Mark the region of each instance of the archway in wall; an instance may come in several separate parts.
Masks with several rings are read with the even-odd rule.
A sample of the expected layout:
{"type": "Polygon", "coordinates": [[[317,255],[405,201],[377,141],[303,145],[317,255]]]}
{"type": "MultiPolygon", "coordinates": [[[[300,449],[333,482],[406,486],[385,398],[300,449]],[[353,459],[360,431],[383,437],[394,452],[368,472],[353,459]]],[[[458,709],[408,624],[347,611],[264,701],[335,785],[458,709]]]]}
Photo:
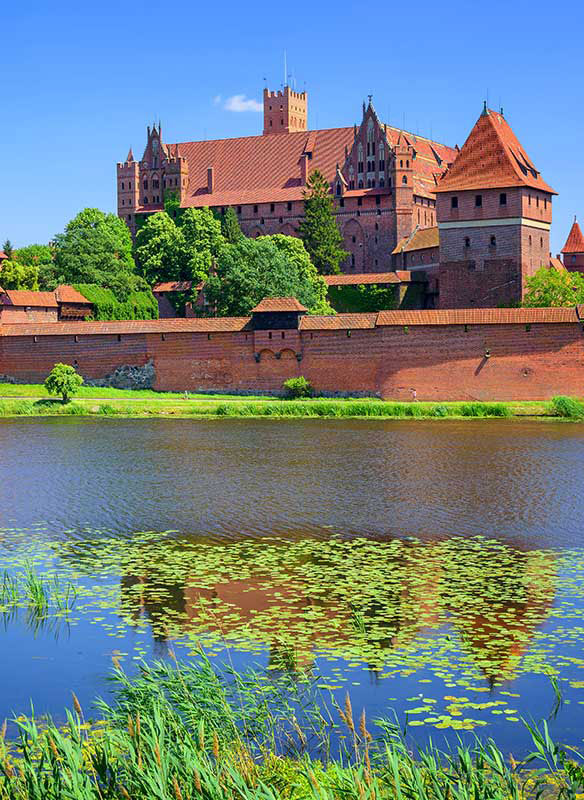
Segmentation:
{"type": "Polygon", "coordinates": [[[350,254],[343,264],[343,270],[349,272],[362,272],[364,268],[365,255],[364,250],[364,232],[359,222],[354,219],[350,219],[344,225],[342,231],[344,249],[350,254]]]}
{"type": "Polygon", "coordinates": [[[258,378],[262,389],[273,391],[281,391],[284,381],[292,377],[296,377],[300,374],[299,365],[296,357],[296,353],[290,348],[282,348],[284,349],[274,351],[267,349],[261,350],[259,354],[258,369],[258,378]]]}

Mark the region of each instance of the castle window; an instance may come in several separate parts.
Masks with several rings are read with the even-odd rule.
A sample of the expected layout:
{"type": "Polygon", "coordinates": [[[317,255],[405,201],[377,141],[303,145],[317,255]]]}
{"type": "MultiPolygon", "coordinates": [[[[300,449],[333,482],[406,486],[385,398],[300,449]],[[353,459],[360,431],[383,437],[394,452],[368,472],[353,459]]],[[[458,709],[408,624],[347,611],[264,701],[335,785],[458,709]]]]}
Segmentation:
{"type": "Polygon", "coordinates": [[[507,196],[505,192],[501,193],[500,194],[499,201],[501,206],[505,206],[507,203],[507,196]]]}
{"type": "Polygon", "coordinates": [[[367,156],[370,156],[371,154],[371,144],[368,140],[367,145],[367,156]]]}
{"type": "Polygon", "coordinates": [[[292,210],[292,202],[288,202],[287,205],[287,210],[290,211],[292,210]]]}
{"type": "Polygon", "coordinates": [[[547,207],[547,198],[544,197],[544,209],[548,208],[547,207]]]}
{"type": "Polygon", "coordinates": [[[536,207],[539,207],[539,196],[536,196],[536,207]]]}
{"type": "Polygon", "coordinates": [[[124,205],[125,205],[125,203],[124,199],[122,199],[121,204],[124,205]]]}
{"type": "Polygon", "coordinates": [[[272,214],[275,210],[275,205],[276,204],[272,203],[270,205],[270,211],[272,214]]]}
{"type": "Polygon", "coordinates": [[[464,245],[466,248],[470,247],[470,239],[469,237],[465,237],[464,241],[464,245]]]}
{"type": "Polygon", "coordinates": [[[359,197],[357,202],[358,206],[362,206],[362,199],[363,198],[359,197]]]}
{"type": "Polygon", "coordinates": [[[482,195],[476,195],[475,198],[475,207],[482,207],[482,195]]]}
{"type": "Polygon", "coordinates": [[[400,168],[403,168],[403,160],[400,160],[400,168]]]}
{"type": "Polygon", "coordinates": [[[253,207],[253,213],[256,214],[258,213],[258,207],[259,206],[255,205],[253,207]]]}
{"type": "Polygon", "coordinates": [[[279,224],[283,224],[283,218],[281,217],[279,217],[279,224]]]}
{"type": "Polygon", "coordinates": [[[143,184],[143,188],[146,189],[148,189],[148,181],[146,180],[144,180],[143,184]]]}
{"type": "Polygon", "coordinates": [[[371,188],[371,179],[368,179],[367,182],[367,187],[370,188],[371,188]]]}
{"type": "Polygon", "coordinates": [[[457,209],[458,207],[458,196],[452,196],[451,199],[451,208],[453,209],[457,209]]]}
{"type": "Polygon", "coordinates": [[[355,243],[356,243],[356,237],[354,234],[352,237],[352,242],[355,243]]]}
{"type": "Polygon", "coordinates": [[[339,195],[341,194],[341,186],[340,182],[338,182],[336,188],[336,194],[339,195]]]}
{"type": "Polygon", "coordinates": [[[237,206],[237,214],[241,214],[242,210],[242,207],[241,206],[237,206]]]}
{"type": "Polygon", "coordinates": [[[379,224],[377,221],[375,224],[375,229],[376,231],[379,230],[379,224]]]}
{"type": "Polygon", "coordinates": [[[376,235],[374,238],[375,244],[378,244],[378,238],[376,235]]]}
{"type": "Polygon", "coordinates": [[[379,185],[382,189],[384,187],[385,183],[384,177],[382,175],[379,180],[379,185]]]}
{"type": "Polygon", "coordinates": [[[131,183],[130,181],[128,184],[128,188],[130,189],[132,188],[131,183]]]}
{"type": "Polygon", "coordinates": [[[528,205],[531,205],[531,196],[529,193],[528,198],[528,205]]]}
{"type": "Polygon", "coordinates": [[[529,245],[530,249],[532,245],[532,237],[533,236],[529,235],[529,245]]]}
{"type": "Polygon", "coordinates": [[[375,188],[376,183],[375,179],[372,179],[371,184],[373,189],[374,188],[375,188]]]}
{"type": "Polygon", "coordinates": [[[273,122],[271,119],[269,122],[269,126],[271,127],[273,126],[273,122]]]}
{"type": "Polygon", "coordinates": [[[265,222],[264,217],[261,217],[260,224],[263,225],[264,225],[265,222]]]}
{"type": "Polygon", "coordinates": [[[406,168],[410,169],[409,168],[409,160],[406,160],[406,168]]]}
{"type": "Polygon", "coordinates": [[[491,235],[490,238],[490,246],[492,247],[496,247],[496,237],[493,235],[491,235]]]}
{"type": "MultiPolygon", "coordinates": [[[[351,266],[354,267],[355,267],[355,255],[353,254],[351,254],[351,266]]],[[[36,341],[36,336],[35,339],[36,341]]]]}
{"type": "Polygon", "coordinates": [[[375,144],[374,140],[371,144],[371,153],[374,157],[375,155],[375,144]]]}
{"type": "Polygon", "coordinates": [[[359,180],[358,183],[358,187],[359,189],[363,189],[363,180],[359,180]]]}
{"type": "Polygon", "coordinates": [[[540,240],[540,246],[542,249],[544,245],[543,241],[543,237],[541,237],[540,240]]]}
{"type": "Polygon", "coordinates": [[[125,187],[124,186],[124,182],[123,183],[122,181],[121,186],[122,191],[125,187]]]}
{"type": "Polygon", "coordinates": [[[148,198],[149,197],[145,196],[143,202],[145,205],[148,204],[148,198]]]}
{"type": "Polygon", "coordinates": [[[156,189],[160,188],[159,180],[158,179],[154,179],[156,180],[153,180],[153,188],[156,189]]]}
{"type": "Polygon", "coordinates": [[[340,198],[340,199],[339,203],[340,207],[344,207],[344,198],[340,198]]]}
{"type": "Polygon", "coordinates": [[[404,175],[402,178],[402,184],[407,185],[407,176],[404,175]]]}

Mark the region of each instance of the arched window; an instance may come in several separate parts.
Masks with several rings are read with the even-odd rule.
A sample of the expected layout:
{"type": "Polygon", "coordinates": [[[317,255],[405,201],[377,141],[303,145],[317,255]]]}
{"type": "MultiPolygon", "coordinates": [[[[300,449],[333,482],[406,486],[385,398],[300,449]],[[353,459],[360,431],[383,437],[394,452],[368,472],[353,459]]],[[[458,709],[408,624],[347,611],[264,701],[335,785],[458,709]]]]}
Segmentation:
{"type": "Polygon", "coordinates": [[[406,160],[406,168],[410,169],[409,168],[409,160],[406,160]]]}
{"type": "Polygon", "coordinates": [[[382,189],[383,188],[385,184],[385,180],[383,176],[381,176],[379,180],[379,185],[382,189]]]}
{"type": "Polygon", "coordinates": [[[403,160],[400,160],[400,168],[403,168],[403,160]]]}
{"type": "Polygon", "coordinates": [[[402,178],[402,184],[407,185],[407,176],[404,175],[402,178]]]}
{"type": "Polygon", "coordinates": [[[339,195],[341,194],[341,186],[340,182],[337,182],[336,190],[336,194],[339,195]]]}
{"type": "Polygon", "coordinates": [[[358,187],[359,189],[363,189],[363,180],[359,180],[358,183],[358,187]]]}
{"type": "Polygon", "coordinates": [[[384,172],[385,168],[385,153],[384,144],[382,140],[379,144],[379,170],[384,172]]]}
{"type": "Polygon", "coordinates": [[[363,147],[361,142],[359,142],[358,147],[358,166],[357,168],[359,173],[363,173],[363,147]]]}

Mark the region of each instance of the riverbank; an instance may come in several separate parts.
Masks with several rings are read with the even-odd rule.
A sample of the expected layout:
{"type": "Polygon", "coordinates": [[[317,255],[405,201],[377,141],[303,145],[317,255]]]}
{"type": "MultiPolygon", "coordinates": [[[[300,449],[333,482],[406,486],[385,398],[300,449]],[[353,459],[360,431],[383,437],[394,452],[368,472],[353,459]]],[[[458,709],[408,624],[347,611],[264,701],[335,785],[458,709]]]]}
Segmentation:
{"type": "Polygon", "coordinates": [[[0,397],[0,417],[32,417],[65,416],[140,418],[268,418],[378,418],[413,419],[525,418],[582,420],[584,412],[584,406],[578,401],[567,398],[556,398],[552,401],[538,401],[499,403],[485,402],[449,402],[441,403],[415,402],[403,403],[370,399],[320,399],[284,400],[273,398],[250,399],[236,396],[198,397],[181,395],[145,397],[137,391],[134,397],[128,395],[95,397],[81,396],[66,404],[55,398],[41,397],[0,397]]]}
{"type": "Polygon", "coordinates": [[[114,673],[115,703],[95,702],[98,719],[91,719],[91,709],[83,709],[74,693],[66,727],[24,717],[12,721],[0,740],[0,797],[10,800],[25,797],[61,797],[191,800],[339,800],[343,798],[438,800],[475,797],[538,798],[544,790],[551,796],[576,797],[582,786],[584,771],[573,752],[570,756],[550,739],[546,724],[529,726],[535,754],[521,763],[501,752],[494,741],[479,741],[447,751],[432,744],[418,750],[411,741],[406,720],[403,732],[395,721],[378,721],[375,727],[347,696],[342,708],[325,700],[309,676],[289,672],[283,664],[269,677],[262,673],[221,673],[213,668],[202,650],[197,660],[187,664],[163,662],[142,665],[139,676],[130,677],[117,667],[114,673]]]}

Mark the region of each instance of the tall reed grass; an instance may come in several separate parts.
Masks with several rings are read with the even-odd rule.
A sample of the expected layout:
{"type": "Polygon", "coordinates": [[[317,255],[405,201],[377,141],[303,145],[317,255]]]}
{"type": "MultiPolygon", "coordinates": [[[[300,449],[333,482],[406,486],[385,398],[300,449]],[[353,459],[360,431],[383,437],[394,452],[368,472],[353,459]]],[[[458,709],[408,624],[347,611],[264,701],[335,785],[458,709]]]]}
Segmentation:
{"type": "Polygon", "coordinates": [[[521,764],[507,758],[492,740],[465,745],[461,742],[449,752],[431,745],[415,751],[394,723],[380,722],[381,735],[374,737],[364,713],[354,713],[348,694],[342,707],[326,710],[305,700],[284,675],[261,681],[256,674],[217,673],[202,653],[196,663],[143,665],[140,675],[131,679],[118,668],[113,675],[116,699],[112,704],[97,702],[103,725],[90,725],[75,694],[64,728],[29,717],[15,719],[16,739],[0,738],[0,797],[4,800],[214,800],[522,800],[547,796],[576,800],[584,779],[582,764],[552,740],[546,723],[529,726],[534,750],[521,764]],[[334,732],[344,735],[337,752],[323,746],[322,738],[334,732]]]}

